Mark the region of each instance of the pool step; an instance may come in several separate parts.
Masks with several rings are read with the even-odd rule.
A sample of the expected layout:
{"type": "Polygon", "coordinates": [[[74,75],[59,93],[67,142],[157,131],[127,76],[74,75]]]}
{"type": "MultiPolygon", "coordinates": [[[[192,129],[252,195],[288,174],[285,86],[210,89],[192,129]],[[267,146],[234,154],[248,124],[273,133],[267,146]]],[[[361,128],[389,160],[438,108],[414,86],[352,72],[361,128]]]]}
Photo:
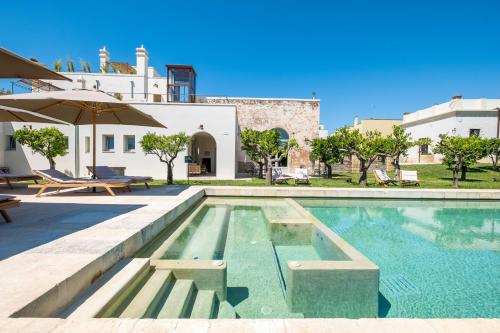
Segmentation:
{"type": "Polygon", "coordinates": [[[204,319],[211,319],[213,315],[216,299],[215,291],[211,290],[198,290],[191,313],[189,318],[204,319]]]}
{"type": "Polygon", "coordinates": [[[175,283],[168,297],[162,306],[156,318],[182,318],[188,310],[192,301],[192,297],[194,292],[195,292],[195,288],[193,280],[179,279],[175,283]]]}
{"type": "Polygon", "coordinates": [[[217,318],[222,319],[234,319],[238,317],[234,308],[231,304],[226,301],[223,301],[219,303],[218,312],[217,318]]]}
{"type": "Polygon", "coordinates": [[[147,318],[151,317],[153,311],[157,307],[162,295],[167,291],[173,279],[173,275],[170,270],[156,270],[146,282],[140,290],[133,298],[119,317],[122,318],[147,318]]]}

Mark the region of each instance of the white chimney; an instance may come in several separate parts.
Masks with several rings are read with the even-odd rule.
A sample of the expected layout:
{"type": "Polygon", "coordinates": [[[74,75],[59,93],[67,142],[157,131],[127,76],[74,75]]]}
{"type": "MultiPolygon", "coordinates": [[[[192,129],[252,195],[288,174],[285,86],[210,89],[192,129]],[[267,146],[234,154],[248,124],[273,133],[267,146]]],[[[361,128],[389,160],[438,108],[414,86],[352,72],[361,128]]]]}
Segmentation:
{"type": "Polygon", "coordinates": [[[103,48],[99,50],[99,68],[102,72],[102,68],[106,67],[106,65],[109,61],[110,58],[109,57],[110,53],[107,51],[105,45],[103,48]]]}
{"type": "Polygon", "coordinates": [[[359,119],[357,115],[354,117],[354,126],[358,125],[359,121],[359,119]]]}
{"type": "Polygon", "coordinates": [[[142,47],[136,48],[136,69],[137,75],[142,76],[148,76],[148,53],[146,49],[145,49],[143,45],[140,46],[142,47]]]}

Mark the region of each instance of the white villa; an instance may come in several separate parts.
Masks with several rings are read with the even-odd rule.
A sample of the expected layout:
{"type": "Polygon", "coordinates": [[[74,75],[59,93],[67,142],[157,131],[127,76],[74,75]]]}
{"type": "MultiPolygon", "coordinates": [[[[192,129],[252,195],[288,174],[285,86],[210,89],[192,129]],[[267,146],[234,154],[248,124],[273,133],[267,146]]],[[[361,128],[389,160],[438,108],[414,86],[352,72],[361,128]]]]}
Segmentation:
{"type": "MultiPolygon", "coordinates": [[[[33,91],[41,90],[94,89],[101,90],[129,103],[138,109],[151,115],[168,128],[164,129],[131,126],[97,125],[97,164],[122,169],[125,174],[146,175],[161,179],[166,178],[166,166],[154,156],[146,156],[141,150],[139,143],[143,135],[149,132],[168,134],[184,132],[192,136],[193,142],[187,151],[177,158],[174,169],[174,178],[183,179],[187,177],[189,167],[184,162],[184,155],[191,155],[202,176],[209,176],[219,179],[231,179],[252,169],[250,161],[241,149],[240,131],[245,128],[253,128],[258,130],[278,129],[285,140],[293,136],[302,148],[290,154],[281,164],[292,168],[304,166],[312,170],[313,164],[309,157],[310,150],[308,143],[313,139],[328,132],[319,125],[320,101],[316,99],[247,98],[205,97],[196,94],[197,73],[191,65],[166,65],[166,76],[162,76],[158,70],[148,64],[149,55],[146,49],[142,46],[136,49],[136,62],[134,66],[127,63],[111,61],[109,52],[105,47],[99,50],[100,72],[61,72],[73,81],[31,81],[33,91]]],[[[11,137],[13,131],[24,126],[35,128],[50,126],[46,124],[0,123],[0,166],[8,167],[12,172],[24,173],[34,169],[48,169],[48,162],[41,156],[32,154],[30,150],[17,144],[11,137]]],[[[91,165],[91,126],[49,125],[59,128],[68,138],[68,155],[56,159],[56,168],[74,176],[88,176],[87,166],[91,165]]]]}
{"type": "MultiPolygon", "coordinates": [[[[460,96],[455,96],[450,101],[411,113],[404,113],[401,126],[407,129],[414,140],[425,137],[430,137],[434,144],[439,140],[439,134],[445,133],[458,136],[465,137],[472,135],[479,135],[480,137],[489,138],[497,137],[498,133],[499,119],[499,112],[495,109],[500,107],[500,99],[464,99],[460,96]]],[[[440,162],[440,157],[432,154],[432,147],[422,147],[421,163],[435,163],[440,162]]],[[[410,149],[408,156],[404,161],[406,163],[418,163],[418,147],[414,147],[410,149]]]]}

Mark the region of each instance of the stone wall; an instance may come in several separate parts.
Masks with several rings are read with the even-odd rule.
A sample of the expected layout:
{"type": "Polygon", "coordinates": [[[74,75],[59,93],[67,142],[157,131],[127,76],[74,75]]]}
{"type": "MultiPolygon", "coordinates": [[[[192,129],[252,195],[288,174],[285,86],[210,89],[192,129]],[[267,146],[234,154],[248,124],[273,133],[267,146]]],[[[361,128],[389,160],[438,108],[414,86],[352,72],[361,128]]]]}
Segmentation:
{"type": "MultiPolygon", "coordinates": [[[[236,105],[238,126],[236,156],[238,166],[250,161],[246,155],[241,149],[240,132],[248,127],[257,130],[267,130],[277,128],[282,128],[288,133],[290,138],[295,138],[300,146],[299,150],[290,153],[288,160],[288,168],[292,170],[301,166],[307,167],[311,173],[313,170],[313,161],[310,160],[310,151],[309,140],[319,137],[319,127],[320,101],[312,99],[277,99],[255,98],[224,98],[207,97],[198,99],[200,103],[221,104],[231,104],[236,105]]],[[[238,172],[244,172],[244,170],[238,170],[238,172]]]]}

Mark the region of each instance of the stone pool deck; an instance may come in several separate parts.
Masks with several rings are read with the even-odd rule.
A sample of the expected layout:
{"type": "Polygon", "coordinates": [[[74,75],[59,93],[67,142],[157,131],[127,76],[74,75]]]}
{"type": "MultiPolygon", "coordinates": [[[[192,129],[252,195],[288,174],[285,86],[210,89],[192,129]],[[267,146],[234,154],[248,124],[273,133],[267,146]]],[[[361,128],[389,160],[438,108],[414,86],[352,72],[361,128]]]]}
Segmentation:
{"type": "Polygon", "coordinates": [[[138,188],[131,193],[121,193],[116,197],[110,197],[102,193],[66,193],[61,195],[36,198],[31,191],[24,189],[7,190],[1,187],[0,193],[13,194],[22,200],[21,208],[8,210],[14,222],[10,224],[0,223],[0,332],[239,332],[444,332],[500,332],[500,319],[364,319],[356,320],[334,319],[276,320],[148,320],[101,319],[79,320],[39,318],[8,318],[13,317],[35,317],[52,316],[96,279],[120,260],[133,254],[172,220],[181,214],[204,195],[232,196],[237,195],[292,197],[342,197],[470,199],[500,200],[500,190],[452,190],[304,188],[222,187],[156,187],[150,190],[138,188]]]}

